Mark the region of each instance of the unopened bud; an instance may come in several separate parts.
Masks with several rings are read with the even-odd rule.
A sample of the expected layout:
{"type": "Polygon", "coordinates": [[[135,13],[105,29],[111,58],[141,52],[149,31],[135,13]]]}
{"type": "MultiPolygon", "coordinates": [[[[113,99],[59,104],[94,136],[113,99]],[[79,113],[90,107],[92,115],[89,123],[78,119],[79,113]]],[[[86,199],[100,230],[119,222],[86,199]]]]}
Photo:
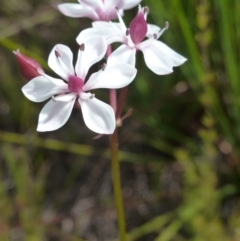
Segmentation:
{"type": "Polygon", "coordinates": [[[41,67],[39,63],[33,59],[22,54],[21,54],[19,50],[15,51],[12,52],[15,54],[17,60],[20,67],[20,70],[23,77],[28,81],[38,76],[40,76],[39,69],[41,69],[41,67]]]}

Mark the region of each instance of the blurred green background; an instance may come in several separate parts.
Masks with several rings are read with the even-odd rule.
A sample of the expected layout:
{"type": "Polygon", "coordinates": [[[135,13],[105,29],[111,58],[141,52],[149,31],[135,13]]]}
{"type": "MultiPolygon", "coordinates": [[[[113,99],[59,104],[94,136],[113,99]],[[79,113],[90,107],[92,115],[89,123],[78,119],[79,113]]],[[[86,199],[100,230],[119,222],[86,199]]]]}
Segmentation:
{"type": "MultiPolygon", "coordinates": [[[[239,68],[240,48],[240,2],[236,0],[143,0],[141,5],[150,7],[149,22],[163,27],[168,20],[170,27],[160,39],[180,54],[187,57],[188,61],[168,76],[157,76],[147,69],[140,52],[137,59],[138,74],[136,79],[130,86],[124,112],[133,107],[133,115],[124,121],[123,125],[119,130],[122,183],[129,241],[135,240],[142,241],[200,241],[204,240],[233,241],[240,241],[240,148],[240,72],[239,68]]],[[[77,54],[77,46],[75,39],[80,30],[91,26],[91,21],[86,19],[71,19],[60,14],[55,7],[60,1],[34,0],[1,0],[0,19],[0,241],[66,241],[100,241],[117,240],[116,215],[113,199],[108,148],[108,138],[104,136],[96,140],[95,135],[84,126],[80,110],[75,109],[66,125],[57,131],[46,133],[36,133],[38,114],[45,103],[33,103],[26,99],[21,92],[21,87],[27,82],[22,78],[12,51],[18,49],[24,54],[37,60],[49,75],[55,76],[47,65],[46,61],[53,46],[58,43],[67,44],[77,54]]],[[[125,12],[125,21],[127,24],[136,13],[137,8],[125,12]]],[[[108,101],[108,92],[103,90],[96,93],[100,99],[108,101]]]]}

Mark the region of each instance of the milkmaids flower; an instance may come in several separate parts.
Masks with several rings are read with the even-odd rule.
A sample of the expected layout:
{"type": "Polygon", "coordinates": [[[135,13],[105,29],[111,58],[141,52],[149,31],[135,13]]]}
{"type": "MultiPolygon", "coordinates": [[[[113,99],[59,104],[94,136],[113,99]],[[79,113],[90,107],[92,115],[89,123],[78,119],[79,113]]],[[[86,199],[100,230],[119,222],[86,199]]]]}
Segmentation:
{"type": "Polygon", "coordinates": [[[48,63],[51,69],[57,73],[63,80],[51,77],[40,71],[41,75],[33,79],[25,85],[22,89],[25,96],[32,101],[37,102],[41,102],[51,98],[51,99],[43,108],[40,113],[37,130],[41,132],[55,130],[63,126],[69,118],[75,102],[80,104],[84,121],[88,128],[97,133],[102,134],[108,134],[113,133],[115,126],[115,115],[111,106],[95,98],[94,94],[89,93],[88,91],[99,88],[121,88],[129,84],[134,78],[136,74],[136,69],[130,65],[126,64],[121,64],[109,63],[106,67],[91,75],[86,83],[86,76],[90,67],[103,58],[107,48],[106,41],[101,37],[87,40],[85,44],[81,44],[75,69],[72,64],[73,55],[70,49],[66,46],[58,43],[52,50],[49,56],[48,63]]]}
{"type": "Polygon", "coordinates": [[[97,21],[92,23],[94,28],[87,29],[81,32],[76,39],[78,43],[84,40],[83,39],[100,35],[104,36],[108,44],[115,42],[120,42],[123,44],[113,52],[109,59],[113,58],[115,59],[120,58],[131,65],[135,66],[136,58],[136,51],[139,50],[143,52],[144,57],[146,65],[155,73],[159,75],[169,74],[173,71],[172,67],[178,66],[184,63],[187,59],[174,51],[162,42],[157,40],[168,27],[168,22],[162,30],[157,26],[151,24],[147,24],[146,20],[148,12],[148,7],[141,8],[139,5],[139,10],[137,14],[130,24],[129,28],[126,27],[120,14],[118,12],[119,23],[107,22],[103,22],[97,21]],[[145,36],[149,39],[144,40],[145,36]]]}
{"type": "Polygon", "coordinates": [[[86,17],[91,19],[95,21],[98,20],[104,21],[113,19],[117,18],[116,10],[115,10],[117,7],[122,14],[124,9],[125,10],[130,9],[138,4],[142,0],[78,0],[79,3],[66,3],[60,4],[59,3],[58,8],[63,14],[67,16],[76,18],[81,17],[86,17]]]}

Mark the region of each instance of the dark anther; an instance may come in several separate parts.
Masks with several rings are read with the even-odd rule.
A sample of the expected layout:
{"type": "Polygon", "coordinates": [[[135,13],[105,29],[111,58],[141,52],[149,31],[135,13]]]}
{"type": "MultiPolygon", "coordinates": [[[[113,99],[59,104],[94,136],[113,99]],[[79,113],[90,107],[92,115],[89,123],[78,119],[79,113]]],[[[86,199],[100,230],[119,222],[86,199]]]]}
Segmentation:
{"type": "Polygon", "coordinates": [[[157,39],[157,34],[155,32],[153,35],[154,40],[155,39],[157,39]]]}
{"type": "Polygon", "coordinates": [[[103,63],[101,66],[102,71],[104,71],[107,65],[106,63],[103,63]]]}
{"type": "Polygon", "coordinates": [[[84,51],[85,50],[85,46],[83,42],[80,46],[80,51],[84,51]]]}
{"type": "Polygon", "coordinates": [[[56,50],[55,49],[55,54],[57,58],[61,56],[60,55],[58,51],[56,50]]]}
{"type": "Polygon", "coordinates": [[[126,35],[127,37],[130,33],[130,31],[129,27],[126,31],[126,35]]]}

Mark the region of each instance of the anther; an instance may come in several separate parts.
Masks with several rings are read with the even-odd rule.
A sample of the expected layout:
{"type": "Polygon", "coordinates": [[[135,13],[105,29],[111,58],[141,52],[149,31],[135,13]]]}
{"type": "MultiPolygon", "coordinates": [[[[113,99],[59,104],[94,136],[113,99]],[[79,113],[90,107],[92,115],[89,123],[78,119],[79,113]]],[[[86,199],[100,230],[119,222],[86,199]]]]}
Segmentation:
{"type": "Polygon", "coordinates": [[[129,36],[130,32],[130,31],[129,27],[126,31],[126,36],[129,36]]]}
{"type": "Polygon", "coordinates": [[[37,71],[40,75],[44,75],[45,74],[44,70],[43,70],[40,68],[38,68],[37,71]]]}
{"type": "Polygon", "coordinates": [[[146,5],[143,10],[144,14],[149,14],[149,9],[146,5]]]}
{"type": "Polygon", "coordinates": [[[83,42],[80,46],[80,51],[84,51],[85,49],[85,44],[83,42]]]}
{"type": "Polygon", "coordinates": [[[165,24],[165,29],[167,30],[169,27],[169,23],[167,21],[165,24]]]}
{"type": "Polygon", "coordinates": [[[153,35],[154,40],[155,39],[157,39],[157,34],[155,32],[153,35]]]}
{"type": "Polygon", "coordinates": [[[60,56],[60,55],[58,51],[56,49],[55,51],[55,55],[58,59],[60,56]]]}
{"type": "Polygon", "coordinates": [[[107,65],[108,64],[104,63],[101,65],[101,70],[104,71],[107,65]]]}
{"type": "Polygon", "coordinates": [[[93,99],[95,96],[95,94],[91,94],[90,99],[93,99]]]}

